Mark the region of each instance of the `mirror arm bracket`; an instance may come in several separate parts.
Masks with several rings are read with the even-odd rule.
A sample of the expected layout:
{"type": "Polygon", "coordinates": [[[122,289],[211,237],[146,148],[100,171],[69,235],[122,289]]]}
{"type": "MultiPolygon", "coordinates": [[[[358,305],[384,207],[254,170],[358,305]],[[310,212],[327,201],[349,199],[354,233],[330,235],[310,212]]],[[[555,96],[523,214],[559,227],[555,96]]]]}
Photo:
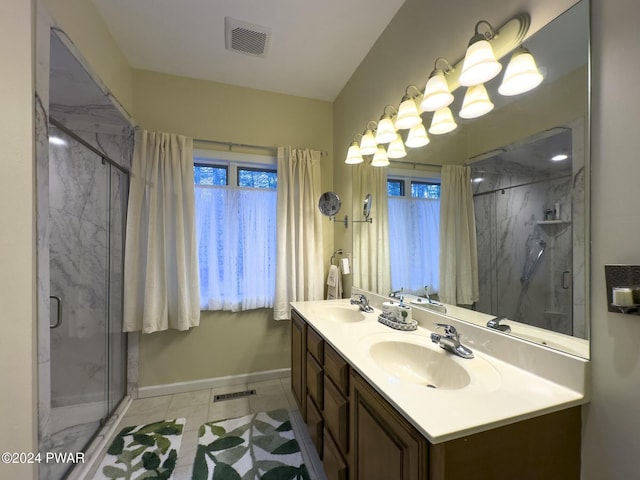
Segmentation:
{"type": "MultiPolygon", "coordinates": [[[[348,227],[348,215],[345,215],[344,219],[339,221],[344,224],[345,229],[349,228],[348,227]]],[[[330,219],[331,221],[335,222],[337,221],[335,216],[336,215],[330,217],[330,219]]],[[[356,221],[351,221],[354,222],[356,221]]]]}

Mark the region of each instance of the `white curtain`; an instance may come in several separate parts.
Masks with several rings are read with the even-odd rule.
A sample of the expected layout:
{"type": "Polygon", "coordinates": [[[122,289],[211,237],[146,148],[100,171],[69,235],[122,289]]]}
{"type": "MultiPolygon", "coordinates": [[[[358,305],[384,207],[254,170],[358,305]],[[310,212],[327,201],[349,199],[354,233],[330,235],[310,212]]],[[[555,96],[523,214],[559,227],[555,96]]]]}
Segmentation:
{"type": "Polygon", "coordinates": [[[200,306],[202,310],[226,310],[235,312],[259,308],[272,308],[275,288],[276,226],[276,191],[258,188],[241,188],[198,185],[195,189],[196,213],[196,225],[200,263],[200,306]]]}
{"type": "Polygon", "coordinates": [[[124,282],[124,331],[142,331],[148,333],[170,329],[185,330],[198,325],[200,317],[198,267],[195,232],[193,155],[192,139],[174,134],[136,130],[127,217],[124,282]]]}
{"type": "Polygon", "coordinates": [[[472,304],[479,299],[476,231],[471,180],[471,168],[463,166],[443,166],[441,180],[440,250],[440,287],[439,296],[441,301],[451,304],[468,305],[472,304]]]}
{"type": "Polygon", "coordinates": [[[274,306],[274,319],[279,320],[290,318],[290,301],[321,300],[324,294],[323,261],[322,218],[317,205],[321,192],[321,178],[320,167],[321,153],[317,151],[278,147],[277,225],[276,288],[274,306]]]}
{"type": "Polygon", "coordinates": [[[423,295],[425,286],[429,286],[429,293],[439,291],[439,263],[440,201],[433,199],[398,197],[389,197],[389,241],[391,264],[391,290],[397,290],[403,288],[405,292],[423,295]]]}
{"type": "Polygon", "coordinates": [[[353,169],[353,198],[354,220],[363,220],[362,206],[365,198],[369,192],[372,196],[372,206],[371,211],[372,223],[353,223],[353,243],[354,253],[353,286],[386,295],[391,291],[389,245],[387,175],[387,169],[360,164],[353,169]]]}

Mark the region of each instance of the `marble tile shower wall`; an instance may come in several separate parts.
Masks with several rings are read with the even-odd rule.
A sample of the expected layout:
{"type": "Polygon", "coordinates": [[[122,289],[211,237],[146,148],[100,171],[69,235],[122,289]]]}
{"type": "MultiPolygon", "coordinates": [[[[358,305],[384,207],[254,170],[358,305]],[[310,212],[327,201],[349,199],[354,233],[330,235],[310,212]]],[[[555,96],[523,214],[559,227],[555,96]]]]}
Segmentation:
{"type": "MultiPolygon", "coordinates": [[[[571,219],[572,192],[571,188],[572,182],[570,177],[518,187],[474,197],[478,237],[478,255],[481,298],[478,304],[479,310],[489,312],[523,322],[563,333],[572,333],[572,289],[562,287],[562,272],[572,270],[572,229],[570,223],[545,225],[537,223],[544,218],[544,210],[560,202],[566,220],[571,219]],[[545,252],[538,267],[528,283],[521,280],[529,249],[539,248],[538,240],[546,242],[545,252]]],[[[476,186],[475,193],[517,185],[540,179],[539,175],[514,166],[501,165],[490,172],[483,171],[482,189],[476,186]]]]}
{"type": "MultiPolygon", "coordinates": [[[[122,219],[125,181],[121,179],[121,174],[102,162],[99,157],[77,142],[67,137],[67,145],[49,148],[49,212],[50,271],[51,295],[59,295],[64,301],[64,320],[61,326],[51,331],[52,382],[52,407],[103,400],[107,368],[106,335],[108,311],[109,304],[118,310],[121,304],[122,276],[122,219]],[[112,283],[111,289],[107,288],[109,279],[112,283]]],[[[124,144],[125,154],[130,147],[124,144]]]]}

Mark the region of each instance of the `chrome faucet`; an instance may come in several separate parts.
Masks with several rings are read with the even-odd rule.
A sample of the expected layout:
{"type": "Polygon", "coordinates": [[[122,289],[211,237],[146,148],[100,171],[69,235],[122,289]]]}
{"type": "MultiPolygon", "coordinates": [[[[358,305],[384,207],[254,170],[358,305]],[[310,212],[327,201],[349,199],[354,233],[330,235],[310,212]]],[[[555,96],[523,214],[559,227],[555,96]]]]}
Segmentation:
{"type": "Polygon", "coordinates": [[[424,287],[425,292],[425,296],[428,302],[431,303],[432,303],[432,301],[430,297],[429,291],[429,287],[430,286],[426,285],[424,287]]]}
{"type": "Polygon", "coordinates": [[[372,312],[373,308],[369,305],[369,302],[366,296],[362,294],[356,294],[357,299],[351,298],[350,303],[353,305],[358,305],[360,310],[364,312],[372,312]]]}
{"type": "Polygon", "coordinates": [[[399,290],[393,291],[389,294],[389,297],[392,298],[398,298],[398,295],[402,293],[403,292],[403,288],[401,287],[399,290]]]}
{"type": "Polygon", "coordinates": [[[512,332],[511,331],[511,327],[508,325],[499,323],[507,318],[503,316],[504,317],[502,317],[496,317],[488,321],[486,326],[493,329],[506,333],[512,332]]]}
{"type": "Polygon", "coordinates": [[[437,344],[442,348],[450,352],[463,358],[470,359],[475,357],[471,350],[460,343],[460,335],[452,325],[447,324],[435,323],[436,326],[444,329],[444,336],[437,333],[431,333],[431,341],[437,344]]]}

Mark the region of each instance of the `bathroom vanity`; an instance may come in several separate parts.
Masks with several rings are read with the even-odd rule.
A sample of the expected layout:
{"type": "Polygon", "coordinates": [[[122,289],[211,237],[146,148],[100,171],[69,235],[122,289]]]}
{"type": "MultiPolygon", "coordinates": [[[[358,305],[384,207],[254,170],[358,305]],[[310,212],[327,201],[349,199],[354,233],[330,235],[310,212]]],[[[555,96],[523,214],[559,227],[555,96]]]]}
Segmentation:
{"type": "MultiPolygon", "coordinates": [[[[523,479],[568,480],[580,478],[580,405],[586,401],[584,392],[572,385],[568,387],[530,373],[475,349],[475,359],[457,358],[429,342],[429,329],[422,327],[442,318],[432,312],[416,312],[421,325],[416,333],[399,332],[377,322],[378,309],[366,314],[344,300],[293,303],[291,341],[292,369],[292,390],[329,480],[401,480],[478,480],[523,479]]],[[[482,344],[492,346],[484,337],[475,344],[468,338],[472,349],[482,344]]],[[[474,326],[463,326],[458,328],[465,334],[474,326]]],[[[497,345],[505,339],[496,336],[497,345]]]]}

